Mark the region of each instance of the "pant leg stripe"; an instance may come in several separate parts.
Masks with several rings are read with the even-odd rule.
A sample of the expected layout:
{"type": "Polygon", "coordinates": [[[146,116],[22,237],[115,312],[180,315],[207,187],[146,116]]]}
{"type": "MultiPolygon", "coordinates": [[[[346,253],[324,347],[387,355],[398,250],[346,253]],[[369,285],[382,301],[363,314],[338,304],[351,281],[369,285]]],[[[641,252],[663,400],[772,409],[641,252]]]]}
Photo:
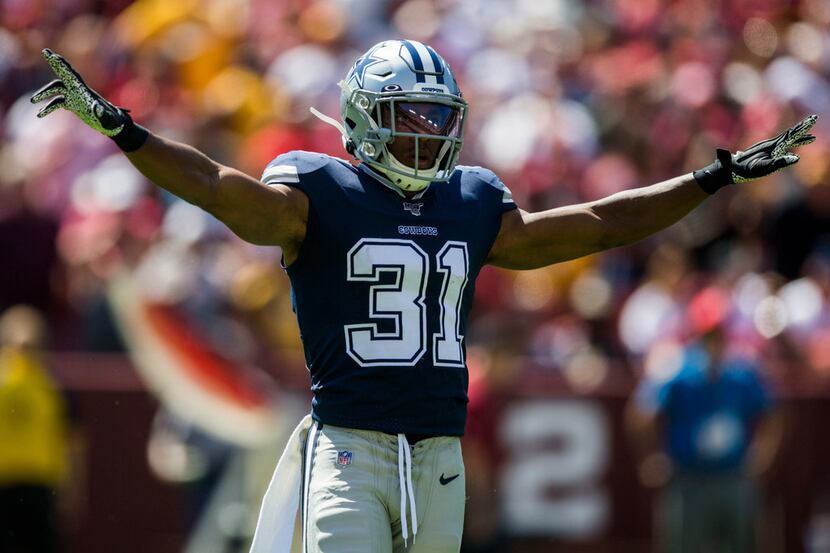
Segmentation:
{"type": "Polygon", "coordinates": [[[303,472],[301,496],[302,505],[301,514],[302,540],[302,549],[303,553],[308,553],[308,548],[307,538],[308,534],[308,509],[309,501],[308,494],[310,486],[311,472],[316,447],[319,436],[319,432],[318,423],[314,422],[310,428],[306,439],[305,448],[303,459],[303,472]]]}

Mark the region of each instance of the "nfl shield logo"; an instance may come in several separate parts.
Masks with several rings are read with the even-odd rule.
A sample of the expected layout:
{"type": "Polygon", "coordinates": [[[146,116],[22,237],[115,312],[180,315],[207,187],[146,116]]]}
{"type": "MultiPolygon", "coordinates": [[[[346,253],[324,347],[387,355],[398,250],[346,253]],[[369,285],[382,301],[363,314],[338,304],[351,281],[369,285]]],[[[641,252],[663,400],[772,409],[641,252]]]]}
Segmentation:
{"type": "Polygon", "coordinates": [[[342,467],[350,466],[352,462],[353,452],[346,450],[342,450],[344,451],[339,452],[337,456],[337,464],[342,467]]]}
{"type": "Polygon", "coordinates": [[[420,216],[421,212],[421,208],[423,207],[424,203],[403,202],[403,209],[410,212],[415,216],[420,216]]]}

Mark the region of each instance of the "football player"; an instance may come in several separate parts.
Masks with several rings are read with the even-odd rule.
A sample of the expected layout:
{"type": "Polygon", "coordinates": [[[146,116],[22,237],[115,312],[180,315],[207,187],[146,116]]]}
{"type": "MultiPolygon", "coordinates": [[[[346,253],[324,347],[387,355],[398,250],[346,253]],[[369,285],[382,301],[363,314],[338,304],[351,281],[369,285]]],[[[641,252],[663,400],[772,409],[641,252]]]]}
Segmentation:
{"type": "Polygon", "coordinates": [[[477,275],[484,263],[512,269],[531,269],[629,244],[671,225],[724,186],[759,178],[798,162],[791,149],[809,143],[816,116],[811,116],[779,135],[735,154],[717,149],[715,162],[699,171],[595,201],[532,213],[519,209],[498,177],[488,169],[456,165],[468,108],[449,66],[431,47],[413,40],[390,40],[375,45],[356,61],[341,84],[341,121],[314,112],[340,129],[346,150],[358,163],[301,150],[283,153],[267,165],[260,181],[211,159],[189,146],[158,136],[134,123],[125,109],[114,106],[87,86],[65,59],[47,49],[42,54],[59,78],[34,93],[32,102],[52,99],[37,115],[42,118],[60,107],[72,111],[92,128],[112,138],[138,170],[157,185],[213,214],[240,237],[255,244],[281,246],[285,268],[290,280],[313,393],[311,413],[292,436],[265,497],[252,548],[256,553],[288,551],[296,504],[301,504],[303,551],[330,553],[341,551],[439,553],[459,551],[464,507],[464,471],[459,440],[465,427],[467,378],[464,338],[477,275]]]}

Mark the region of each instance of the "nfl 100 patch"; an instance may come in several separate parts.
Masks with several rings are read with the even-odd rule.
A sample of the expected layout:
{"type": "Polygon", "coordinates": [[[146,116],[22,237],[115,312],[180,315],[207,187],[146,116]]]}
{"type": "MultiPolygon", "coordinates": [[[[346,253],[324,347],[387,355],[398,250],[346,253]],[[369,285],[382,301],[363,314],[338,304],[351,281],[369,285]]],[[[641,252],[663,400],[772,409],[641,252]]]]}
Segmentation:
{"type": "Polygon", "coordinates": [[[347,449],[342,451],[338,452],[337,459],[337,465],[344,467],[348,466],[352,464],[353,457],[353,453],[347,449]]]}

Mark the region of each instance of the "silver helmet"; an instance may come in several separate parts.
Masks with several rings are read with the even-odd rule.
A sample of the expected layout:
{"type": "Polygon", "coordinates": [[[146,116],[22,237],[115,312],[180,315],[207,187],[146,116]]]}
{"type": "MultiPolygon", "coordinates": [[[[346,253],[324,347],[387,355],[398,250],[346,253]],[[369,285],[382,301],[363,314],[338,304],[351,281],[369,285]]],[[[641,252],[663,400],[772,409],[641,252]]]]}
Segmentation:
{"type": "Polygon", "coordinates": [[[448,64],[430,47],[419,42],[407,40],[388,40],[375,45],[356,61],[344,80],[340,82],[341,92],[340,106],[343,126],[337,125],[342,131],[347,150],[404,191],[415,192],[425,189],[431,182],[448,180],[456,164],[463,141],[463,127],[467,107],[448,64]]]}

